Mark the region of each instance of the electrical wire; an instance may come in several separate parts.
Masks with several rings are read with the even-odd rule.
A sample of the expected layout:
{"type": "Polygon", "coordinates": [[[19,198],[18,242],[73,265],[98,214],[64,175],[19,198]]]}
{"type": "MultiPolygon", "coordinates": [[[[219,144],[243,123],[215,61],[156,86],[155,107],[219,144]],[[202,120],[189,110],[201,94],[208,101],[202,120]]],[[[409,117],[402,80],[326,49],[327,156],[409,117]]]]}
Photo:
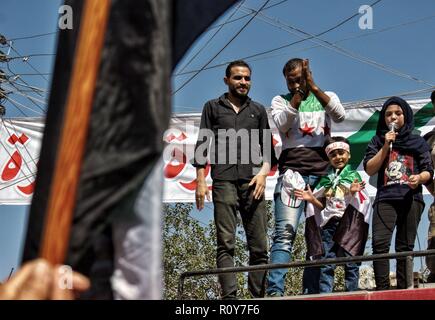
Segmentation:
{"type": "MultiPolygon", "coordinates": [[[[254,13],[249,13],[242,16],[229,21],[227,21],[221,24],[211,26],[205,31],[209,31],[211,30],[222,26],[227,25],[245,18],[253,14],[254,13]]],[[[268,9],[279,5],[288,1],[290,0],[283,0],[281,1],[266,7],[261,10],[262,11],[264,11],[268,9]]]]}
{"type": "MultiPolygon", "coordinates": [[[[263,55],[280,50],[309,40],[309,38],[305,38],[307,39],[303,39],[289,43],[285,45],[268,50],[253,54],[239,59],[244,60],[246,60],[259,56],[263,55]]],[[[359,12],[347,18],[330,28],[315,35],[316,36],[318,37],[325,34],[330,32],[336,29],[358,16],[359,16],[359,12]]],[[[209,67],[203,68],[203,70],[206,70],[223,66],[227,65],[230,62],[226,62],[214,65],[209,67]]],[[[177,76],[198,72],[200,70],[195,70],[187,72],[174,75],[177,76]]],[[[369,5],[372,7],[376,5],[383,0],[377,0],[373,4],[369,5]]]]}
{"type": "MultiPolygon", "coordinates": [[[[39,109],[42,113],[42,115],[45,115],[46,111],[45,113],[45,109],[33,100],[37,98],[32,99],[31,96],[23,92],[12,83],[8,84],[11,86],[19,92],[22,92],[21,95],[26,98],[39,109]]],[[[21,105],[28,109],[37,114],[41,114],[41,113],[21,104],[19,105],[21,105]]]]}
{"type": "MultiPolygon", "coordinates": [[[[12,81],[9,80],[9,83],[14,87],[13,82],[15,83],[16,80],[20,80],[19,81],[24,83],[24,84],[28,85],[29,89],[33,87],[19,76],[21,75],[18,75],[12,71],[10,67],[8,61],[6,64],[7,68],[11,74],[13,74],[15,79],[12,81]]],[[[42,111],[45,113],[45,110],[35,102],[34,101],[30,99],[29,101],[36,106],[42,111]]],[[[36,90],[34,90],[35,93],[41,97],[43,97],[43,95],[39,92],[36,90]]],[[[19,90],[19,89],[15,87],[15,88],[19,90]]],[[[9,78],[10,80],[10,77],[9,78]]]]}
{"type": "MultiPolygon", "coordinates": [[[[27,59],[31,57],[49,56],[51,57],[56,55],[57,54],[49,53],[43,53],[39,54],[31,54],[23,56],[17,56],[8,58],[9,61],[20,59],[27,59]]],[[[22,62],[27,62],[25,61],[24,61],[22,62]]]]}
{"type": "MultiPolygon", "coordinates": [[[[285,28],[284,31],[300,36],[298,33],[308,36],[307,40],[312,41],[318,43],[323,47],[327,48],[351,58],[370,65],[382,70],[407,79],[422,83],[428,86],[432,86],[434,85],[426,81],[405,73],[401,71],[377,62],[372,59],[370,59],[359,54],[343,48],[339,46],[328,41],[324,40],[301,29],[284,23],[277,19],[273,19],[260,12],[257,18],[261,19],[267,23],[272,25],[281,29],[281,26],[285,28]],[[286,29],[289,28],[290,30],[286,29]]],[[[253,9],[247,8],[251,11],[253,9]]]]}
{"type": "Polygon", "coordinates": [[[9,101],[12,104],[18,109],[19,109],[22,114],[26,117],[30,117],[22,111],[19,107],[21,107],[30,110],[30,111],[40,115],[45,115],[43,114],[38,112],[25,105],[22,104],[7,96],[4,98],[9,101]]]}
{"type": "Polygon", "coordinates": [[[15,41],[27,39],[31,39],[35,38],[42,37],[50,35],[57,34],[57,31],[53,32],[47,33],[32,35],[32,36],[16,37],[18,38],[7,39],[7,41],[15,41]]]}
{"type": "MultiPolygon", "coordinates": [[[[28,64],[31,69],[33,70],[44,79],[48,82],[48,79],[42,74],[27,60],[26,61],[23,61],[28,64]]],[[[17,49],[12,46],[12,42],[10,40],[10,47],[14,52],[20,56],[22,56],[22,55],[17,49]]]]}
{"type": "MultiPolygon", "coordinates": [[[[396,28],[413,24],[421,22],[426,20],[435,18],[435,15],[431,15],[425,17],[413,20],[390,26],[374,31],[370,32],[366,32],[359,34],[354,35],[332,42],[333,44],[337,44],[342,42],[356,39],[365,37],[369,37],[374,35],[392,30],[396,28]]],[[[256,59],[250,59],[250,61],[258,61],[273,58],[280,56],[288,55],[288,53],[281,53],[272,55],[260,57],[256,59]]],[[[291,51],[292,53],[308,51],[309,50],[321,47],[321,45],[316,45],[307,47],[291,51]]]]}
{"type": "MultiPolygon", "coordinates": [[[[225,24],[226,23],[224,23],[216,31],[208,40],[189,60],[181,69],[180,72],[183,72],[192,62],[208,45],[221,30],[225,24]]],[[[245,1],[246,0],[242,0],[236,8],[227,19],[226,22],[234,16],[234,14],[236,14],[245,1]]]]}
{"type": "Polygon", "coordinates": [[[6,86],[7,87],[3,87],[8,90],[8,93],[22,96],[23,97],[30,99],[42,104],[46,104],[47,102],[48,101],[44,101],[32,96],[29,95],[25,92],[34,92],[31,90],[18,90],[15,88],[14,88],[15,90],[13,90],[6,86]]]}
{"type": "MultiPolygon", "coordinates": [[[[182,89],[189,83],[206,67],[226,48],[227,48],[230,43],[244,30],[257,15],[270,1],[271,0],[266,0],[259,10],[256,11],[256,14],[253,15],[239,30],[219,51],[196,73],[193,75],[182,84],[176,91],[171,94],[174,95],[182,89]]],[[[377,0],[380,1],[382,0],[377,0]]]]}
{"type": "Polygon", "coordinates": [[[36,76],[47,75],[51,75],[54,73],[21,73],[18,75],[23,76],[36,76]]]}
{"type": "MultiPolygon", "coordinates": [[[[14,85],[25,87],[31,89],[30,91],[33,92],[38,91],[43,93],[47,93],[47,90],[45,89],[39,88],[34,86],[30,86],[18,83],[14,83],[14,85]]],[[[8,80],[7,82],[9,82],[8,80]]]]}

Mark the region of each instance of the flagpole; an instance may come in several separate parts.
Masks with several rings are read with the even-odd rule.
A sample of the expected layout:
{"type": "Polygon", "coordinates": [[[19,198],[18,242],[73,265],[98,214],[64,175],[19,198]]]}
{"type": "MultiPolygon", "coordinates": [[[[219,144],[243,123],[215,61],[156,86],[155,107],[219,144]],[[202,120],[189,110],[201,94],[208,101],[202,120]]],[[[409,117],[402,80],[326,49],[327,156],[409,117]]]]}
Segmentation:
{"type": "Polygon", "coordinates": [[[74,63],[66,104],[65,118],[63,123],[58,153],[56,161],[53,181],[51,185],[48,203],[47,215],[40,254],[41,257],[46,259],[53,264],[63,264],[68,250],[70,227],[74,211],[77,189],[86,141],[95,88],[100,62],[100,58],[105,36],[106,27],[109,16],[111,4],[110,0],[85,0],[74,63]]]}

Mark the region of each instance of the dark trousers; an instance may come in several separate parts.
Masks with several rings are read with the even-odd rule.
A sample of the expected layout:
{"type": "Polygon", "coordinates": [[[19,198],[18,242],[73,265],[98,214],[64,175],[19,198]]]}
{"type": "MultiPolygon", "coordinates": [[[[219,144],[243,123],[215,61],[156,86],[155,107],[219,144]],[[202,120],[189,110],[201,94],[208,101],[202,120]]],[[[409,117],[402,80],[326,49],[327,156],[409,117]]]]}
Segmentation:
{"type": "MultiPolygon", "coordinates": [[[[216,228],[217,240],[217,264],[218,268],[229,267],[234,267],[234,256],[237,221],[237,211],[239,211],[242,219],[243,226],[245,231],[249,253],[249,265],[268,264],[267,239],[267,215],[264,198],[260,200],[254,200],[253,195],[254,187],[248,187],[249,182],[245,181],[214,181],[212,190],[214,207],[214,219],[216,228]]],[[[250,272],[248,276],[248,289],[253,297],[260,297],[264,296],[264,292],[266,271],[258,271],[256,272],[250,272]]],[[[227,274],[219,275],[219,279],[221,287],[223,299],[237,298],[237,284],[236,273],[227,274]]]]}
{"type": "MultiPolygon", "coordinates": [[[[435,201],[433,202],[428,212],[429,225],[428,236],[428,245],[427,250],[435,249],[435,201]]],[[[427,256],[426,259],[426,264],[430,272],[427,281],[430,282],[434,283],[435,281],[435,256],[427,256]]]]}
{"type": "MultiPolygon", "coordinates": [[[[395,252],[413,251],[418,226],[425,204],[408,199],[404,200],[384,201],[378,202],[374,207],[372,227],[372,238],[373,254],[389,253],[394,228],[397,226],[395,244],[395,252]]],[[[373,261],[376,285],[376,290],[386,290],[390,288],[389,269],[389,260],[373,261]]],[[[396,277],[397,279],[397,289],[406,289],[406,259],[397,259],[396,277]]]]}

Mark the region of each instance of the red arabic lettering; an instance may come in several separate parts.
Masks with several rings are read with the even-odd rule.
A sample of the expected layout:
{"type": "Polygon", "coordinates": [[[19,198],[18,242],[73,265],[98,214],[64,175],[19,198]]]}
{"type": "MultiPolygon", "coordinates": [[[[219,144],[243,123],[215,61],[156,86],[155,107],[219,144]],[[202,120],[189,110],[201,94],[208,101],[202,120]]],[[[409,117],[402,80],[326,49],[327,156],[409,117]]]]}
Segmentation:
{"type": "Polygon", "coordinates": [[[178,148],[174,148],[171,155],[171,159],[167,165],[164,170],[164,174],[166,178],[171,179],[175,178],[176,177],[182,172],[186,165],[186,156],[183,151],[182,151],[178,148]]]}
{"type": "Polygon", "coordinates": [[[19,172],[21,168],[22,162],[22,158],[19,152],[15,151],[8,162],[7,163],[1,175],[2,180],[5,181],[9,181],[15,178],[19,172]]]}
{"type": "MultiPolygon", "coordinates": [[[[10,181],[17,178],[21,169],[23,163],[23,159],[19,151],[14,151],[9,160],[6,164],[1,174],[1,179],[4,181],[10,181]]],[[[19,138],[16,134],[12,134],[7,141],[14,146],[17,142],[23,146],[29,139],[24,133],[19,138]]],[[[35,183],[34,181],[25,186],[19,185],[15,186],[19,191],[27,195],[31,195],[33,192],[35,183]]]]}

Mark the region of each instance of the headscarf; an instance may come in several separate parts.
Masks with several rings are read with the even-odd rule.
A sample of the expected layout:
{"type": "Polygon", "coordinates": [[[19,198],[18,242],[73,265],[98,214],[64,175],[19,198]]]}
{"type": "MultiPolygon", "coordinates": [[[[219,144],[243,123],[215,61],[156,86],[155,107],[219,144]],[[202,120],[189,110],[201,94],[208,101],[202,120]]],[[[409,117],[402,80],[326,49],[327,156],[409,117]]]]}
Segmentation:
{"type": "Polygon", "coordinates": [[[383,105],[380,114],[376,132],[376,136],[382,146],[385,142],[385,134],[390,131],[385,121],[385,114],[386,110],[390,105],[394,104],[398,105],[402,109],[404,117],[404,124],[399,130],[396,139],[393,143],[393,147],[400,150],[404,150],[409,151],[414,153],[416,152],[420,153],[425,152],[430,150],[427,144],[419,135],[412,134],[414,127],[414,116],[411,108],[406,101],[399,97],[390,97],[383,105]]]}

